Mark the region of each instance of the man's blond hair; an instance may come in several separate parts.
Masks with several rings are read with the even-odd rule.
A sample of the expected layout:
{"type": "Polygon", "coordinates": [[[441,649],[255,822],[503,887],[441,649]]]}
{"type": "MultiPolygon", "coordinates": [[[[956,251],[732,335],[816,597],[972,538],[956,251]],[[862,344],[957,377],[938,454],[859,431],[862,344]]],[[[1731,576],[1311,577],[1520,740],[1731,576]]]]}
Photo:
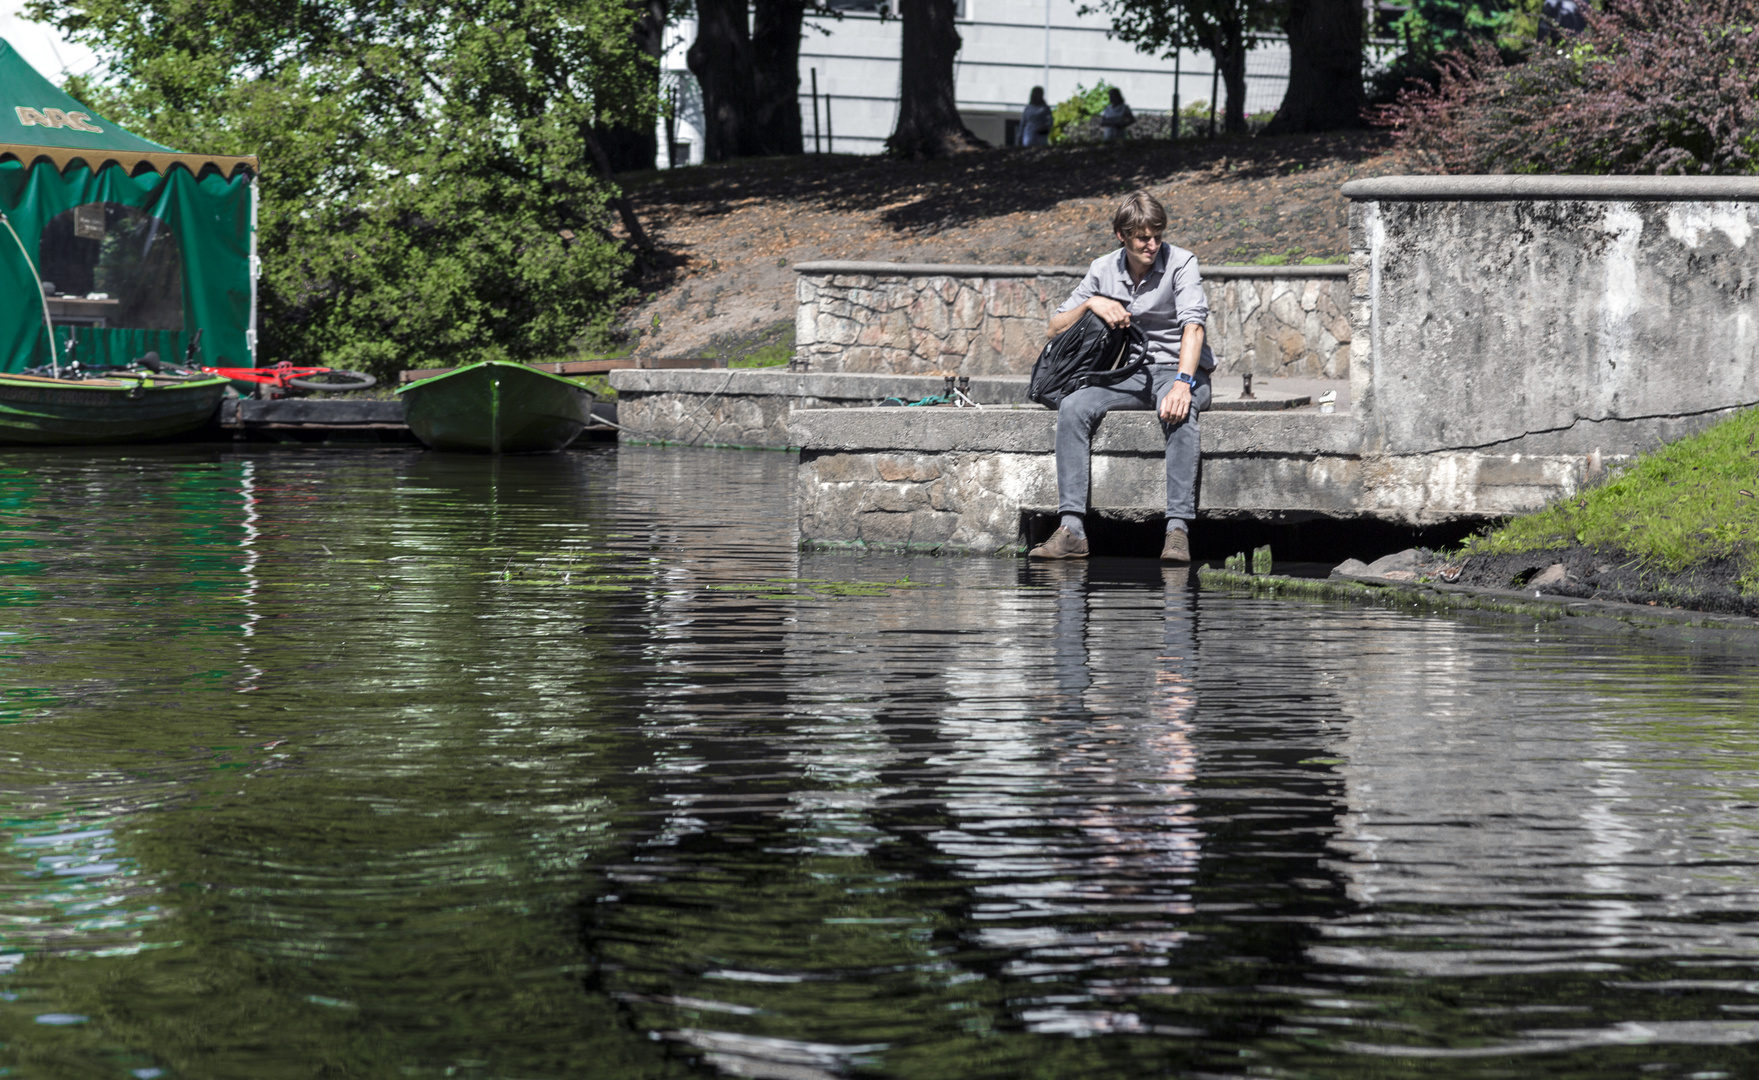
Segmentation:
{"type": "Polygon", "coordinates": [[[1112,223],[1114,232],[1124,237],[1130,237],[1145,229],[1157,235],[1164,233],[1168,219],[1164,206],[1148,191],[1139,189],[1126,195],[1113,216],[1112,223]]]}

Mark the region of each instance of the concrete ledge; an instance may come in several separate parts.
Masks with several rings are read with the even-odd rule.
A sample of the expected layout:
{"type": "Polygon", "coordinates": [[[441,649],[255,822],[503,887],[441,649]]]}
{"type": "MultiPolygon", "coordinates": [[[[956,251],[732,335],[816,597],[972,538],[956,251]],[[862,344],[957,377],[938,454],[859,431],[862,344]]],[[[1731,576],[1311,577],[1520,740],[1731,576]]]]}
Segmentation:
{"type": "MultiPolygon", "coordinates": [[[[812,451],[883,451],[905,447],[912,452],[953,452],[1054,453],[1056,413],[1036,404],[1009,408],[980,410],[869,408],[797,411],[789,420],[796,446],[812,451]]],[[[1282,455],[1353,455],[1361,452],[1361,429],[1350,414],[1325,415],[1311,412],[1205,412],[1200,419],[1204,455],[1276,453],[1282,455]]],[[[1163,455],[1165,443],[1158,420],[1148,412],[1117,412],[1103,419],[1093,444],[1095,454],[1163,455]]]]}
{"type": "MultiPolygon", "coordinates": [[[[1652,176],[1419,175],[1383,177],[1349,181],[1340,190],[1346,198],[1357,201],[1601,200],[1606,201],[1759,201],[1759,176],[1652,176]]],[[[1211,273],[1211,268],[1204,268],[1205,277],[1211,273]]]]}
{"type": "MultiPolygon", "coordinates": [[[[801,410],[840,411],[850,408],[875,407],[888,398],[916,401],[945,392],[945,376],[796,372],[779,369],[723,369],[706,371],[623,370],[610,375],[612,386],[617,390],[622,441],[732,447],[781,449],[799,444],[790,427],[801,410]]],[[[969,394],[982,405],[1004,407],[1025,401],[1029,379],[1024,376],[981,376],[972,378],[969,394]]],[[[976,410],[887,407],[877,412],[972,412],[976,410]]]]}
{"type": "MultiPolygon", "coordinates": [[[[608,379],[620,395],[667,393],[700,394],[724,393],[739,396],[779,396],[829,401],[878,402],[888,397],[904,397],[911,401],[943,392],[943,376],[872,373],[800,372],[777,368],[692,371],[640,370],[625,369],[612,373],[608,379]]],[[[1029,376],[974,376],[969,393],[981,404],[1025,402],[1029,376]]]]}
{"type": "MultiPolygon", "coordinates": [[[[803,274],[848,274],[872,276],[917,276],[994,278],[1017,277],[1085,277],[1088,265],[942,264],[925,264],[849,261],[818,261],[795,264],[794,271],[803,274]]],[[[1200,266],[1200,273],[1206,279],[1243,278],[1303,278],[1348,277],[1348,266],[1341,264],[1267,266],[1245,265],[1200,266]]]]}
{"type": "Polygon", "coordinates": [[[290,424],[350,426],[372,424],[404,424],[404,403],[400,400],[383,400],[300,398],[265,400],[243,398],[222,402],[219,421],[223,424],[290,424]]]}

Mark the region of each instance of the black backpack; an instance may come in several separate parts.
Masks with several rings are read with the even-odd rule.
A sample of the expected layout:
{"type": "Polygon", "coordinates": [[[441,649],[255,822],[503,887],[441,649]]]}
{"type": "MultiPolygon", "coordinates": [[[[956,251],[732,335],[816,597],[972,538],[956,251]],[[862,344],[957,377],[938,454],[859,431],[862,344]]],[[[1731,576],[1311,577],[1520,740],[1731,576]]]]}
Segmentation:
{"type": "Polygon", "coordinates": [[[1140,330],[1134,326],[1111,328],[1089,309],[1072,326],[1047,343],[1035,363],[1028,388],[1029,399],[1053,409],[1068,395],[1083,387],[1113,385],[1147,367],[1145,340],[1140,330]]]}

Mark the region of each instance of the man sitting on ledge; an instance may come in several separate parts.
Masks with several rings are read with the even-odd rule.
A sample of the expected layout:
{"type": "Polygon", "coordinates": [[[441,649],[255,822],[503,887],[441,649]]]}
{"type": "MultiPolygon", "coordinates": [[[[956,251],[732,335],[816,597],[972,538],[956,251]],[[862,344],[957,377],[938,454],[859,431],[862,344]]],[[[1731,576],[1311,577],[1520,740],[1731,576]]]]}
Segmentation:
{"type": "Polygon", "coordinates": [[[1085,278],[1048,322],[1048,336],[1056,337],[1090,310],[1109,326],[1136,325],[1145,337],[1150,367],[1110,387],[1090,386],[1068,395],[1060,404],[1055,430],[1060,526],[1045,543],[1029,551],[1030,558],[1085,558],[1088,554],[1084,517],[1088,507],[1091,438],[1104,414],[1113,410],[1157,410],[1166,439],[1166,537],[1161,560],[1182,563],[1190,562],[1188,527],[1195,514],[1195,495],[1199,464],[1198,414],[1211,403],[1210,374],[1217,362],[1205,340],[1205,324],[1209,311],[1194,253],[1161,241],[1168,219],[1163,205],[1147,192],[1138,190],[1126,196],[1111,222],[1123,248],[1093,261],[1085,278]]]}

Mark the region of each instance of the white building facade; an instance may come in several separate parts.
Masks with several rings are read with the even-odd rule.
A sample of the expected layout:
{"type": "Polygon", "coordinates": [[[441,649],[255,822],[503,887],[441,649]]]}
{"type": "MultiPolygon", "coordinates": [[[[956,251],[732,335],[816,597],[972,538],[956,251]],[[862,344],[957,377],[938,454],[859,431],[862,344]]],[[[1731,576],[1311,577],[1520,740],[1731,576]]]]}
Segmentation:
{"type": "MultiPolygon", "coordinates": [[[[1033,86],[1043,86],[1052,105],[1102,81],[1119,88],[1137,114],[1168,113],[1177,91],[1181,107],[1226,100],[1208,51],[1185,49],[1176,60],[1139,53],[1131,44],[1108,36],[1111,20],[1102,13],[1081,14],[1081,0],[961,0],[957,28],[963,43],[955,64],[956,101],[968,128],[994,146],[1008,143],[1033,86]]],[[[806,17],[800,52],[801,111],[806,152],[821,152],[872,154],[881,152],[897,121],[901,23],[876,0],[832,0],[839,13],[806,17]]],[[[684,57],[696,31],[694,20],[683,20],[671,30],[662,68],[677,102],[673,131],[677,165],[702,162],[701,102],[684,57]]],[[[1271,112],[1280,105],[1288,75],[1287,42],[1272,38],[1247,53],[1246,113],[1271,112]]],[[[661,167],[667,166],[666,132],[661,131],[661,167]]]]}

